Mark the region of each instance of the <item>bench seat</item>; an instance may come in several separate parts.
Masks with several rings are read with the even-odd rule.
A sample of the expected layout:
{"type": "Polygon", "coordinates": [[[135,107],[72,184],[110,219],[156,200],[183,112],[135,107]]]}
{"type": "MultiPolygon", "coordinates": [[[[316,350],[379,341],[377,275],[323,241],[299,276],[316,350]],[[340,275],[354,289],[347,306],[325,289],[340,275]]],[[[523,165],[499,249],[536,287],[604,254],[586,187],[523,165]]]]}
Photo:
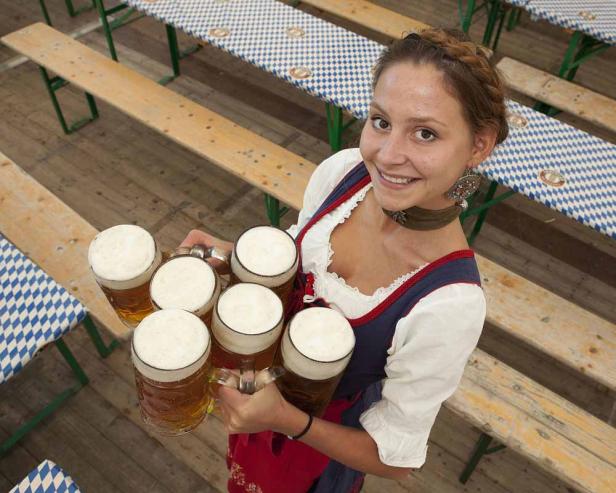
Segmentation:
{"type": "Polygon", "coordinates": [[[594,92],[579,85],[543,71],[513,59],[506,57],[499,61],[497,67],[502,74],[508,87],[529,97],[576,116],[593,124],[616,133],[616,100],[610,98],[594,92]]]}

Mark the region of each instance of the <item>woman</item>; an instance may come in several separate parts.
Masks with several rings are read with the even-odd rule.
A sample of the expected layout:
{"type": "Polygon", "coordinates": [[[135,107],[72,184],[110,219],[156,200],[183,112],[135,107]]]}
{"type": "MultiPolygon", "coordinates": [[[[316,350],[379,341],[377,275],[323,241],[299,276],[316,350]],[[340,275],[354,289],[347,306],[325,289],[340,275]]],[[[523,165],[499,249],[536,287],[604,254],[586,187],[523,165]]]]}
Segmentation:
{"type": "MultiPolygon", "coordinates": [[[[359,491],[365,473],[401,480],[424,463],[429,433],[442,402],[455,391],[468,358],[477,343],[485,317],[485,303],[474,258],[457,219],[466,197],[478,186],[472,172],[508,134],[502,84],[482,49],[453,32],[431,29],[396,42],[384,52],[375,67],[372,104],[361,135],[360,148],[342,151],[324,161],[311,176],[297,224],[290,229],[301,251],[302,262],[296,285],[299,305],[326,304],[339,311],[352,323],[358,344],[324,419],[313,418],[285,401],[272,383],[250,397],[223,386],[219,396],[226,429],[231,434],[228,461],[230,469],[229,492],[293,493],[359,491]]],[[[232,245],[195,230],[190,233],[183,244],[205,243],[230,250],[232,245]]]]}

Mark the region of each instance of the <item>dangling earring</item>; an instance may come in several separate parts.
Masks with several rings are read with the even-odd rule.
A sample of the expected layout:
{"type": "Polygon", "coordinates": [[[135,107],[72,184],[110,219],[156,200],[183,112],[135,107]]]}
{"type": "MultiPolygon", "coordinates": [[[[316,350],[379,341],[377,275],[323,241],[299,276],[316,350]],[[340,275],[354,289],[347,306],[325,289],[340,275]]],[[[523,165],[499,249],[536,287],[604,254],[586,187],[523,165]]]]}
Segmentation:
{"type": "Polygon", "coordinates": [[[481,177],[470,169],[466,168],[463,174],[445,194],[446,198],[456,201],[456,204],[460,206],[463,210],[467,208],[467,204],[466,200],[478,190],[481,182],[481,177]]]}
{"type": "Polygon", "coordinates": [[[415,206],[402,211],[391,211],[383,209],[384,213],[390,217],[396,222],[402,226],[414,230],[431,230],[438,229],[450,223],[460,215],[467,207],[466,199],[472,195],[478,188],[481,182],[480,176],[474,173],[470,169],[466,169],[464,173],[445,194],[446,198],[456,201],[456,204],[444,209],[436,210],[425,209],[415,206]]]}

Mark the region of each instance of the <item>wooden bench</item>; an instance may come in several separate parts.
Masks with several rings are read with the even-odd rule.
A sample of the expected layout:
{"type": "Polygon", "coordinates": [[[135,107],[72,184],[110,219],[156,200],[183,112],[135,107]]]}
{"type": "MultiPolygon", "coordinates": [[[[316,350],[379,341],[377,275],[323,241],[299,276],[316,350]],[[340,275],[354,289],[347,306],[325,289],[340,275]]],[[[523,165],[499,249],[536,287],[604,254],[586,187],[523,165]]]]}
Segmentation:
{"type": "Polygon", "coordinates": [[[343,1],[327,0],[301,0],[302,3],[312,6],[336,16],[361,25],[379,33],[395,39],[400,38],[407,34],[420,31],[429,28],[429,25],[375,4],[366,0],[347,0],[343,1]]]}
{"type": "Polygon", "coordinates": [[[566,80],[510,58],[506,57],[499,61],[497,67],[503,76],[508,87],[514,90],[553,107],[579,117],[586,121],[616,133],[616,101],[566,80]]]}
{"type": "MultiPolygon", "coordinates": [[[[92,50],[43,24],[34,25],[1,38],[4,43],[84,90],[259,188],[297,209],[301,207],[303,191],[315,165],[229,121],[92,50]]],[[[459,389],[446,405],[495,439],[521,453],[580,491],[610,492],[616,489],[616,430],[478,349],[473,354],[459,389]]],[[[593,315],[477,255],[488,302],[488,320],[496,326],[521,338],[572,367],[586,369],[586,374],[614,389],[613,359],[616,335],[613,325],[593,315]]],[[[47,256],[54,245],[48,245],[40,255],[47,256]]]]}
{"type": "Polygon", "coordinates": [[[95,281],[88,264],[87,253],[90,242],[98,231],[78,214],[40,184],[6,156],[0,152],[0,231],[13,243],[60,284],[68,290],[85,305],[92,316],[115,336],[124,339],[130,335],[130,331],[118,318],[95,281]]]}

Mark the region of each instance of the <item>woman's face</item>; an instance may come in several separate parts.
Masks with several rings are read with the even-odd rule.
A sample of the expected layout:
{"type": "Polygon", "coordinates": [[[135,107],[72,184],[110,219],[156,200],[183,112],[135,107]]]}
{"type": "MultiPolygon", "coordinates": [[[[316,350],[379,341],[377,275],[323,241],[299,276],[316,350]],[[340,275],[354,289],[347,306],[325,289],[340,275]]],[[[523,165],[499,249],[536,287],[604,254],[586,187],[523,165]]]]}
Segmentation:
{"type": "Polygon", "coordinates": [[[487,142],[481,135],[474,135],[464,116],[463,108],[457,98],[447,90],[441,72],[432,65],[398,62],[383,71],[376,85],[368,117],[361,135],[360,150],[372,180],[376,200],[384,209],[396,211],[418,206],[429,209],[439,209],[452,205],[452,201],[445,198],[444,194],[463,173],[464,169],[476,166],[487,156],[491,148],[484,153],[487,142]]]}

